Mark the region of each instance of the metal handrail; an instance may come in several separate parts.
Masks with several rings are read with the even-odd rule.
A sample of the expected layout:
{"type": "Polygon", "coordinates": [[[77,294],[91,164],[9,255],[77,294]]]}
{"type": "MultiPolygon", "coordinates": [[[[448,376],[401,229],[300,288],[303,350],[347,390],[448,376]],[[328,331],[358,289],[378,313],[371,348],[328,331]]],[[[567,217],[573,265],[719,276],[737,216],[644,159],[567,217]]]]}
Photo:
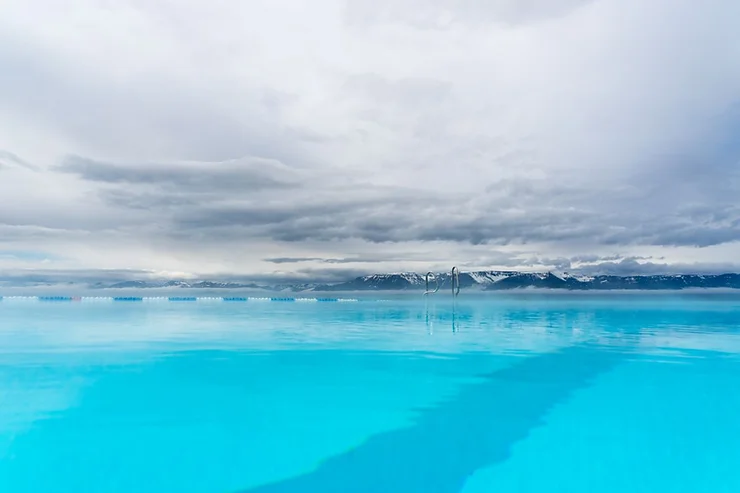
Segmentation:
{"type": "Polygon", "coordinates": [[[439,282],[436,276],[432,271],[426,273],[425,280],[425,292],[422,294],[426,295],[433,294],[438,292],[440,288],[439,282]],[[434,281],[436,286],[434,290],[432,291],[429,290],[429,286],[430,276],[431,276],[433,281],[434,281]]]}
{"type": "Polygon", "coordinates": [[[460,291],[459,270],[456,266],[453,266],[451,273],[451,281],[452,293],[453,297],[458,296],[460,291]]]}

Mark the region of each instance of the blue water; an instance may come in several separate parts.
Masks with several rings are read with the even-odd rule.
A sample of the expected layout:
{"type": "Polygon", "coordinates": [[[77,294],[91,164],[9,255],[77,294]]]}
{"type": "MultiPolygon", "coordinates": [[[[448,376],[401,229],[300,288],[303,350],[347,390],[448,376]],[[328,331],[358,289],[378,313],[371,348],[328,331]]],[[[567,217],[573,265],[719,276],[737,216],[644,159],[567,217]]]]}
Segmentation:
{"type": "Polygon", "coordinates": [[[740,483],[740,295],[583,295],[500,295],[451,301],[448,294],[425,301],[419,297],[350,303],[142,303],[0,302],[0,492],[35,492],[323,493],[658,492],[739,492],[740,483]]]}

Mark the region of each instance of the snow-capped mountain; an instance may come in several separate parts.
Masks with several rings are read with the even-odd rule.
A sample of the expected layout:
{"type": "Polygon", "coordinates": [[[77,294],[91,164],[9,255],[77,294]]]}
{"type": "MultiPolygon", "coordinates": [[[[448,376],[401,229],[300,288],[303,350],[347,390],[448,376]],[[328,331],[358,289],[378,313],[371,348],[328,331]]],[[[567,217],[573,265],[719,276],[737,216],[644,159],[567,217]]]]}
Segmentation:
{"type": "MultiPolygon", "coordinates": [[[[585,276],[568,273],[545,272],[529,273],[510,271],[461,272],[459,276],[461,289],[474,288],[485,290],[504,290],[530,288],[581,290],[622,290],[626,289],[659,290],[672,290],[690,288],[727,288],[740,289],[740,274],[702,275],[661,275],[639,276],[585,276]]],[[[351,281],[327,286],[326,290],[347,291],[378,290],[398,290],[425,289],[425,276],[414,273],[401,274],[380,274],[359,277],[351,281]]],[[[437,277],[440,287],[450,287],[450,273],[440,273],[437,277]]],[[[430,282],[430,290],[435,287],[434,282],[430,282]]]]}
{"type": "MultiPolygon", "coordinates": [[[[619,276],[606,275],[586,276],[564,272],[473,271],[459,273],[460,289],[495,290],[506,290],[532,288],[576,290],[672,290],[691,288],[723,288],[740,289],[740,274],[700,275],[693,274],[679,275],[619,276]]],[[[327,284],[315,283],[265,284],[219,281],[215,280],[133,280],[89,283],[87,287],[105,289],[148,289],[152,288],[223,289],[238,289],[261,290],[276,292],[371,291],[423,291],[426,285],[426,274],[403,272],[361,276],[345,282],[327,284]]],[[[434,290],[438,283],[440,290],[451,288],[451,272],[436,273],[429,283],[429,288],[434,290]]],[[[39,279],[34,279],[34,286],[58,285],[59,281],[39,279]]]]}
{"type": "Polygon", "coordinates": [[[325,290],[336,291],[373,290],[400,290],[425,288],[425,275],[421,275],[416,273],[393,273],[391,274],[377,274],[359,277],[347,282],[326,286],[325,290]]]}

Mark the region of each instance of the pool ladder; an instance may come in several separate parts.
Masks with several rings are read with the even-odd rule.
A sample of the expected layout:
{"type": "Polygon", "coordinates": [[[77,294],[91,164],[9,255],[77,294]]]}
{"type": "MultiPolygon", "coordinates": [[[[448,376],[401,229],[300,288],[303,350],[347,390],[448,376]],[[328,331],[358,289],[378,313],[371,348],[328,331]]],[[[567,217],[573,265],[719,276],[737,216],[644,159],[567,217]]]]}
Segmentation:
{"type": "Polygon", "coordinates": [[[454,265],[451,270],[451,280],[452,294],[453,298],[459,296],[460,290],[459,269],[454,265]]]}
{"type": "Polygon", "coordinates": [[[440,288],[439,282],[437,277],[432,271],[426,273],[425,280],[425,289],[424,296],[437,293],[440,288]],[[434,290],[430,290],[430,278],[435,284],[434,290]]]}
{"type": "MultiPolygon", "coordinates": [[[[432,272],[430,271],[426,273],[425,280],[425,292],[422,294],[425,296],[437,293],[440,288],[438,277],[432,272]],[[430,280],[434,282],[435,286],[433,290],[430,290],[430,280]]],[[[452,294],[453,298],[458,296],[460,292],[459,269],[455,266],[452,267],[450,276],[451,282],[452,294]]]]}

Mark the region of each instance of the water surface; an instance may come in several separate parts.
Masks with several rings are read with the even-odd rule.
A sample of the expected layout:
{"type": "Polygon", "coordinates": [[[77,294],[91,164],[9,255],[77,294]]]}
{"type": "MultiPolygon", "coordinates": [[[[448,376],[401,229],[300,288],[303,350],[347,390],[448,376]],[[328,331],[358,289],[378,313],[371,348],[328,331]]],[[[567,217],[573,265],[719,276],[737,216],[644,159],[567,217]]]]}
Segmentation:
{"type": "Polygon", "coordinates": [[[0,492],[253,492],[257,493],[340,492],[427,493],[647,491],[653,492],[740,491],[740,359],[740,296],[726,294],[541,295],[462,297],[454,305],[447,295],[425,301],[416,296],[354,303],[28,303],[0,302],[0,492]]]}

